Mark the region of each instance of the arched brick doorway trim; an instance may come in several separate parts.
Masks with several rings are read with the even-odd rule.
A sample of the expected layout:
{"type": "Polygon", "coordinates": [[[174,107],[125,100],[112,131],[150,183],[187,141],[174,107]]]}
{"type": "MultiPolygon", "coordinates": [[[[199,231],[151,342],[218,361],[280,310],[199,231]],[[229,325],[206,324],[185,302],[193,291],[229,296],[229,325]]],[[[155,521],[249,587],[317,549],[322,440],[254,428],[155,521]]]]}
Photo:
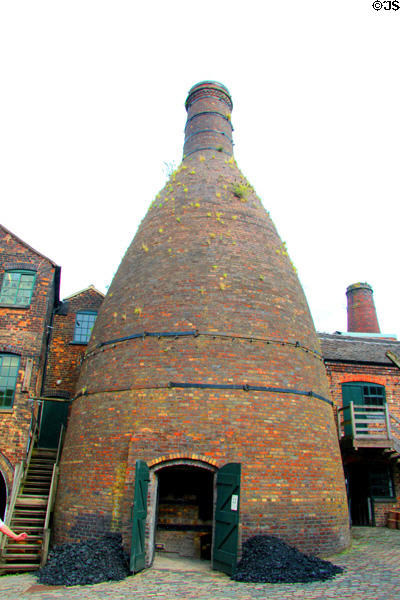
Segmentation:
{"type": "Polygon", "coordinates": [[[176,453],[164,456],[163,456],[148,462],[147,463],[150,470],[160,468],[162,468],[171,464],[192,464],[195,466],[199,466],[203,468],[207,468],[211,469],[215,471],[220,465],[216,460],[202,455],[194,454],[185,454],[176,453]],[[183,463],[178,461],[184,461],[183,463]]]}

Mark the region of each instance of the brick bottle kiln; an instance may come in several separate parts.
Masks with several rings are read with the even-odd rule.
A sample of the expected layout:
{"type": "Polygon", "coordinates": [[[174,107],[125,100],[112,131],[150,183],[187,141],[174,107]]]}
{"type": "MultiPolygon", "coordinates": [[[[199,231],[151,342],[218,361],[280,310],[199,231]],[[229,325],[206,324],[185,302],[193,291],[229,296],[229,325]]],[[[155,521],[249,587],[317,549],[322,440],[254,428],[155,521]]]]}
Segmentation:
{"type": "Polygon", "coordinates": [[[212,547],[214,567],[229,571],[234,563],[237,544],[256,532],[275,534],[310,552],[327,553],[345,548],[349,541],[348,516],[343,474],[328,384],[312,319],[297,274],[267,212],[235,163],[232,152],[231,99],[227,88],[216,82],[203,82],[191,88],[186,103],[187,117],[183,161],[152,204],[120,266],[99,313],[81,372],[79,396],[74,402],[62,459],[56,514],[56,541],[77,540],[111,531],[122,531],[126,546],[132,546],[134,571],[151,562],[155,548],[208,557],[212,547]],[[131,509],[135,495],[135,506],[131,530],[131,509]]]}

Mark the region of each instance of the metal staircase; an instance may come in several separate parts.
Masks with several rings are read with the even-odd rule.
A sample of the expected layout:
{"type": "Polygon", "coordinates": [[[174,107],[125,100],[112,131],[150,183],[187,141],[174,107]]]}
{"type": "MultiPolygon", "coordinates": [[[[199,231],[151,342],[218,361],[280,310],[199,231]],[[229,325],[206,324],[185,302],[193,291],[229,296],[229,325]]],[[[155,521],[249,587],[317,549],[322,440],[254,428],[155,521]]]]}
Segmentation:
{"type": "Polygon", "coordinates": [[[0,574],[31,571],[36,570],[45,564],[48,552],[50,537],[50,519],[54,503],[58,477],[58,465],[63,435],[63,428],[60,434],[58,449],[37,448],[36,439],[33,435],[32,444],[25,462],[19,464],[15,471],[13,487],[5,524],[17,534],[24,532],[28,533],[28,538],[18,543],[7,536],[0,534],[0,574]]]}

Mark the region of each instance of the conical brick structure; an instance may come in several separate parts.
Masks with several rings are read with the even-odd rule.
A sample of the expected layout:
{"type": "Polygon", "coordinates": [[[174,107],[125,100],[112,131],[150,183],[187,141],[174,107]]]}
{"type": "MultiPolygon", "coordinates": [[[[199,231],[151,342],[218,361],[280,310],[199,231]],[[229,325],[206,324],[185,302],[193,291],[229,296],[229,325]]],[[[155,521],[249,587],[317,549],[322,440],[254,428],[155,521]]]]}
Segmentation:
{"type": "Polygon", "coordinates": [[[204,82],[191,88],[186,104],[188,113],[183,161],[149,209],[121,263],[99,313],[81,373],[80,395],[74,402],[62,460],[56,516],[57,541],[82,539],[108,531],[123,531],[126,546],[131,544],[130,518],[133,501],[136,459],[144,461],[151,470],[147,520],[147,563],[151,560],[154,541],[167,550],[174,546],[174,534],[182,548],[191,533],[194,546],[201,527],[214,536],[213,509],[208,512],[201,508],[205,501],[213,502],[212,480],[198,490],[195,483],[206,473],[214,478],[225,463],[241,463],[240,522],[241,541],[255,533],[277,534],[304,550],[326,554],[344,548],[349,542],[347,505],[342,467],[327,379],[313,322],[293,264],[259,198],[238,169],[232,154],[231,99],[226,87],[214,82],[204,82]],[[189,516],[190,501],[199,507],[197,516],[189,516]],[[181,486],[192,486],[188,494],[181,486]]]}

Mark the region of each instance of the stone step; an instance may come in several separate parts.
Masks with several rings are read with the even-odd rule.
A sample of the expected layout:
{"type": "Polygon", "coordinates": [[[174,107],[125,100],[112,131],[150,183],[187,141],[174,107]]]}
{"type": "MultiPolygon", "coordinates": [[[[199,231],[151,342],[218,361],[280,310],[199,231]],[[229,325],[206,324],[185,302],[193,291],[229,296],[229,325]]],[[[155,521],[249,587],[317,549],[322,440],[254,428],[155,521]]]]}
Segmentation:
{"type": "Polygon", "coordinates": [[[48,501],[48,495],[33,495],[23,494],[18,496],[16,502],[16,506],[20,507],[21,506],[42,506],[47,507],[48,501]]]}
{"type": "Polygon", "coordinates": [[[28,552],[21,553],[17,553],[13,552],[13,553],[6,551],[4,555],[3,555],[7,560],[7,562],[17,562],[20,558],[20,560],[24,560],[24,562],[39,562],[40,560],[40,553],[26,553],[28,552]],[[14,560],[11,559],[16,559],[14,560]]]}
{"type": "Polygon", "coordinates": [[[38,539],[31,543],[27,542],[32,539],[30,535],[29,538],[23,542],[17,542],[13,540],[14,543],[10,543],[11,541],[10,539],[6,547],[7,551],[14,552],[20,552],[36,553],[40,553],[42,546],[42,538],[38,539]]]}
{"type": "Polygon", "coordinates": [[[18,517],[14,516],[11,521],[13,526],[15,527],[20,526],[26,526],[39,525],[44,523],[45,515],[42,517],[28,517],[30,516],[18,517]]]}
{"type": "Polygon", "coordinates": [[[2,571],[6,573],[9,572],[17,572],[34,571],[38,570],[38,564],[26,563],[11,563],[1,562],[0,565],[0,571],[2,571]]]}
{"type": "Polygon", "coordinates": [[[30,525],[32,526],[17,524],[13,526],[13,530],[17,533],[21,533],[26,531],[29,536],[29,532],[43,532],[44,527],[44,523],[40,524],[42,525],[30,525]],[[27,529],[28,531],[25,530],[27,529]]]}
{"type": "Polygon", "coordinates": [[[26,540],[18,542],[9,538],[7,538],[7,545],[10,546],[16,546],[19,548],[24,548],[25,546],[29,547],[32,545],[39,547],[41,546],[43,539],[43,535],[29,535],[29,536],[26,540]]]}
{"type": "Polygon", "coordinates": [[[25,485],[23,491],[24,495],[41,496],[43,496],[47,491],[47,497],[48,495],[49,488],[41,485],[40,487],[36,486],[29,486],[25,487],[25,485]]]}
{"type": "Polygon", "coordinates": [[[46,513],[46,509],[43,507],[39,506],[39,507],[26,508],[20,507],[14,509],[14,516],[18,515],[19,516],[28,516],[26,517],[35,516],[39,516],[46,513]]]}

